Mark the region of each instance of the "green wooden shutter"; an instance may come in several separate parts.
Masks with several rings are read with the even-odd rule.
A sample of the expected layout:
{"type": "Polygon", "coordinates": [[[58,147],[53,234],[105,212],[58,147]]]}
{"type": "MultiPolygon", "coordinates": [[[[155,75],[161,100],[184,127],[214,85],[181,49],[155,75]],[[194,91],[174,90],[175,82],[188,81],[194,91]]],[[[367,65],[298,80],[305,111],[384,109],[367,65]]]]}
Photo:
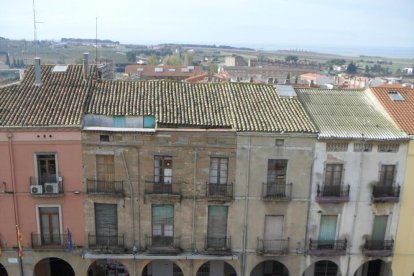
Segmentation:
{"type": "Polygon", "coordinates": [[[319,233],[319,240],[335,240],[336,238],[336,230],[337,220],[337,216],[329,216],[323,215],[321,218],[319,233]]]}
{"type": "Polygon", "coordinates": [[[374,223],[373,227],[372,240],[384,240],[385,236],[388,219],[388,216],[386,215],[382,216],[375,216],[374,223]]]}
{"type": "Polygon", "coordinates": [[[126,120],[125,116],[115,116],[113,117],[114,121],[114,127],[119,128],[125,128],[126,124],[126,120]]]}

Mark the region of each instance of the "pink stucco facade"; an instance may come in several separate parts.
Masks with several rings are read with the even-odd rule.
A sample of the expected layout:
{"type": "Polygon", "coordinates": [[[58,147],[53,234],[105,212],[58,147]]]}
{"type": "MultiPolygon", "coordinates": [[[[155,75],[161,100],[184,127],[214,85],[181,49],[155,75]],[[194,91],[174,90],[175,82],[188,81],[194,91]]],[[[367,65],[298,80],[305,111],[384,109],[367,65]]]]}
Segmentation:
{"type": "Polygon", "coordinates": [[[23,248],[31,248],[31,233],[39,233],[40,229],[39,214],[39,207],[59,207],[59,223],[60,233],[66,234],[69,228],[72,235],[73,244],[83,246],[85,242],[84,231],[82,169],[81,138],[80,131],[72,130],[53,130],[49,129],[45,130],[37,129],[21,131],[17,130],[9,131],[0,130],[0,213],[1,217],[0,228],[0,238],[3,250],[17,246],[16,231],[16,224],[20,225],[23,235],[23,248]],[[56,194],[33,195],[30,191],[30,178],[36,179],[38,172],[37,154],[49,154],[55,156],[56,170],[61,180],[63,191],[56,194]]]}

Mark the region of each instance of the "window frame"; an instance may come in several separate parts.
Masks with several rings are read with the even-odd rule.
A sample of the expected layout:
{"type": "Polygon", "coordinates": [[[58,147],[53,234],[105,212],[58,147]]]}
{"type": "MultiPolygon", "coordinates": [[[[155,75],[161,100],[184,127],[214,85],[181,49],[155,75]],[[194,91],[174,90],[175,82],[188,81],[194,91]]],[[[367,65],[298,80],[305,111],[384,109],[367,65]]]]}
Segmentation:
{"type": "Polygon", "coordinates": [[[267,166],[267,177],[266,179],[268,184],[282,185],[286,185],[287,181],[288,161],[288,159],[268,159],[267,166]],[[281,169],[277,171],[277,166],[285,166],[281,169]],[[273,173],[274,175],[273,179],[270,178],[273,173]],[[273,163],[274,161],[274,164],[270,164],[273,163]],[[272,167],[272,172],[271,170],[272,167]]]}
{"type": "Polygon", "coordinates": [[[153,183],[155,184],[172,185],[173,181],[173,157],[169,155],[156,155],[154,156],[153,169],[153,183]],[[166,177],[165,172],[166,168],[171,170],[171,175],[167,175],[166,177]],[[159,160],[159,167],[157,167],[157,163],[156,165],[157,160],[159,160]],[[169,181],[165,181],[168,180],[169,178],[169,181]],[[170,162],[169,164],[167,163],[170,162]]]}
{"type": "Polygon", "coordinates": [[[36,204],[35,207],[36,214],[37,232],[41,237],[42,239],[42,245],[43,243],[43,236],[41,223],[41,216],[40,218],[41,213],[40,209],[43,208],[58,208],[59,227],[60,243],[62,243],[63,239],[63,226],[62,228],[63,223],[62,210],[62,206],[58,204],[36,204]]]}
{"type": "Polygon", "coordinates": [[[392,187],[395,183],[396,179],[397,165],[395,164],[381,164],[379,174],[379,178],[378,185],[381,186],[392,187]],[[391,176],[391,180],[389,183],[389,174],[393,174],[391,176]],[[392,172],[390,172],[386,169],[391,168],[392,168],[392,172]]]}
{"type": "Polygon", "coordinates": [[[228,181],[229,165],[229,158],[227,157],[210,157],[210,161],[209,180],[209,184],[222,185],[226,185],[230,182],[228,181]],[[216,172],[217,170],[216,176],[212,175],[213,169],[213,163],[216,159],[217,161],[217,165],[216,172]],[[225,182],[220,181],[223,179],[222,175],[225,171],[225,182]],[[225,169],[223,171],[222,169],[222,165],[225,165],[225,169]],[[213,178],[213,183],[212,181],[213,178]]]}
{"type": "Polygon", "coordinates": [[[53,181],[57,183],[59,180],[59,170],[58,153],[56,152],[35,152],[33,155],[34,166],[35,172],[35,179],[37,184],[39,185],[43,185],[45,183],[41,183],[41,173],[40,171],[41,169],[39,157],[42,156],[52,155],[54,156],[55,166],[55,171],[56,181],[53,181]]]}
{"type": "Polygon", "coordinates": [[[323,186],[341,186],[343,185],[344,177],[344,167],[345,167],[343,163],[326,163],[325,165],[324,180],[323,186]],[[338,172],[340,173],[340,177],[339,181],[335,181],[335,173],[339,173],[338,172]],[[328,173],[331,174],[330,179],[330,181],[327,181],[328,175],[328,173]],[[340,166],[340,170],[337,170],[337,172],[334,168],[338,166],[340,166]],[[328,171],[328,167],[329,169],[331,167],[334,169],[328,171]]]}

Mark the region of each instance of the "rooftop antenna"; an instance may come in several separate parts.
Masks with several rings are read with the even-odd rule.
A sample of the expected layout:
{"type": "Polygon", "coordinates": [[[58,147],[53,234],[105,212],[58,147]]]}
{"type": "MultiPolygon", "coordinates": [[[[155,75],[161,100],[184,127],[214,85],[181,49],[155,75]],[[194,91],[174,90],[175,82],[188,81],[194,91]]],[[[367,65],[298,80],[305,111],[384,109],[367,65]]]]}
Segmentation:
{"type": "Polygon", "coordinates": [[[40,23],[44,23],[42,22],[36,21],[36,17],[35,4],[35,0],[33,0],[33,17],[34,31],[34,35],[35,51],[35,58],[37,55],[37,49],[38,45],[37,40],[37,24],[40,23]]]}

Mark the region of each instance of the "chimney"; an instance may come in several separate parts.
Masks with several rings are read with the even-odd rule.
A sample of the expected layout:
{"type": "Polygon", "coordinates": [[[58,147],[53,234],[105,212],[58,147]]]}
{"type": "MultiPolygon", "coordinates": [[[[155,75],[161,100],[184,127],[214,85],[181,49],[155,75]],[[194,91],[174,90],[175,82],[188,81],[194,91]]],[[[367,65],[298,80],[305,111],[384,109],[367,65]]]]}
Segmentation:
{"type": "Polygon", "coordinates": [[[40,58],[38,57],[37,56],[34,60],[35,77],[35,85],[37,86],[41,86],[42,84],[41,75],[41,71],[40,58]]]}
{"type": "Polygon", "coordinates": [[[83,52],[83,74],[85,81],[88,77],[89,71],[89,65],[88,61],[89,57],[89,53],[85,52],[84,54],[83,52]]]}

